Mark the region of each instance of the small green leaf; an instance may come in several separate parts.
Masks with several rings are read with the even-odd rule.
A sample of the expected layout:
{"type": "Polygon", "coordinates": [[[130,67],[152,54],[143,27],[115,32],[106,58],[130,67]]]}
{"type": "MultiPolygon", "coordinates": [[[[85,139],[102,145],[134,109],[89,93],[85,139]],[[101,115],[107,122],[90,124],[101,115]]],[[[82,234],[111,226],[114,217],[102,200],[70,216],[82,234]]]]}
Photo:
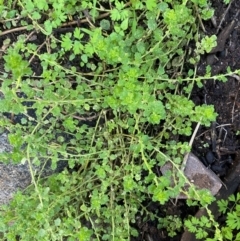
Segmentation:
{"type": "Polygon", "coordinates": [[[147,24],[149,29],[153,31],[154,30],[157,28],[157,24],[155,19],[152,17],[148,19],[147,24]]]}
{"type": "Polygon", "coordinates": [[[52,25],[52,24],[50,20],[46,20],[44,23],[44,27],[46,32],[45,33],[46,35],[50,35],[52,32],[52,28],[53,30],[52,25]]]}
{"type": "Polygon", "coordinates": [[[233,236],[232,229],[228,227],[224,227],[221,229],[223,237],[227,239],[228,240],[232,240],[233,236]]]}
{"type": "Polygon", "coordinates": [[[121,28],[122,30],[126,30],[128,27],[128,18],[124,20],[121,24],[121,28]]]}
{"type": "Polygon", "coordinates": [[[99,178],[101,179],[105,179],[106,175],[106,174],[105,170],[101,167],[97,168],[97,169],[96,173],[99,178]]]}
{"type": "Polygon", "coordinates": [[[80,32],[80,28],[75,28],[74,32],[74,36],[76,39],[81,40],[81,39],[83,36],[84,35],[80,32]]]}
{"type": "Polygon", "coordinates": [[[238,232],[236,236],[235,241],[240,241],[240,232],[238,232]]]}
{"type": "Polygon", "coordinates": [[[157,6],[157,1],[155,0],[146,0],[146,5],[148,10],[153,11],[157,6]]]}
{"type": "Polygon", "coordinates": [[[48,4],[46,0],[42,0],[40,1],[37,0],[37,3],[36,5],[38,9],[47,11],[49,7],[48,8],[48,4]]]}
{"type": "Polygon", "coordinates": [[[87,212],[88,211],[88,207],[84,204],[82,204],[80,208],[83,212],[87,212]]]}
{"type": "Polygon", "coordinates": [[[82,54],[81,56],[81,60],[85,63],[89,62],[88,61],[88,56],[86,54],[82,54]]]}
{"type": "Polygon", "coordinates": [[[68,117],[68,118],[64,120],[63,124],[65,128],[73,132],[76,128],[75,122],[74,121],[72,117],[68,117]]]}
{"type": "Polygon", "coordinates": [[[235,194],[234,196],[233,194],[229,196],[228,200],[234,202],[236,201],[235,194]]]}
{"type": "Polygon", "coordinates": [[[55,219],[54,222],[55,226],[60,226],[61,222],[61,219],[59,218],[55,219]]]}
{"type": "Polygon", "coordinates": [[[110,21],[105,19],[104,19],[100,21],[100,27],[104,30],[109,30],[111,25],[110,26],[110,21]]]}
{"type": "Polygon", "coordinates": [[[158,5],[158,7],[161,12],[166,12],[164,11],[168,8],[168,4],[165,2],[160,2],[158,5]]]}
{"type": "Polygon", "coordinates": [[[39,20],[41,18],[41,14],[40,16],[39,12],[34,11],[32,14],[32,18],[35,20],[39,20]]]}
{"type": "Polygon", "coordinates": [[[38,236],[40,237],[44,237],[46,234],[46,230],[42,229],[41,228],[38,232],[38,236]]]}
{"type": "Polygon", "coordinates": [[[123,182],[124,188],[124,189],[126,192],[130,192],[131,191],[135,188],[136,188],[136,184],[132,177],[130,176],[125,176],[124,179],[124,184],[123,182]]]}
{"type": "Polygon", "coordinates": [[[86,227],[82,227],[78,233],[78,240],[80,241],[84,241],[91,240],[92,230],[90,230],[86,227]]]}
{"type": "Polygon", "coordinates": [[[71,50],[73,46],[72,45],[72,40],[70,39],[71,35],[69,34],[67,34],[62,37],[61,47],[65,49],[65,51],[67,51],[71,50]]]}
{"type": "Polygon", "coordinates": [[[231,212],[233,213],[228,213],[227,216],[227,220],[226,222],[228,226],[232,229],[235,229],[239,230],[240,228],[240,219],[236,212],[231,212]]]}

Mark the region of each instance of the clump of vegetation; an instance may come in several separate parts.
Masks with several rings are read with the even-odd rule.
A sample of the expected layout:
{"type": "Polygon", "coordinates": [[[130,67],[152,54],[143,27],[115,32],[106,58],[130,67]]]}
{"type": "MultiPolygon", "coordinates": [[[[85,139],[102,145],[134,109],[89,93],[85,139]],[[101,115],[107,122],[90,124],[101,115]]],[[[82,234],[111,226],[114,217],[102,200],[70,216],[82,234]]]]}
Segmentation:
{"type": "MultiPolygon", "coordinates": [[[[0,157],[7,162],[11,160],[15,163],[28,162],[32,177],[32,185],[23,192],[17,193],[9,205],[1,207],[0,230],[5,240],[48,240],[127,240],[138,235],[135,223],[137,214],[159,222],[159,227],[165,228],[172,237],[182,228],[180,220],[170,216],[161,217],[152,214],[144,205],[149,199],[163,204],[178,196],[187,180],[181,171],[180,167],[185,153],[189,152],[191,148],[187,142],[181,142],[180,137],[191,136],[193,122],[208,126],[216,117],[213,106],[209,105],[196,106],[189,98],[194,84],[202,85],[202,79],[209,78],[225,80],[225,75],[209,77],[209,71],[204,78],[196,76],[196,65],[201,53],[207,51],[216,45],[216,37],[200,37],[199,22],[214,15],[208,0],[163,1],[149,0],[114,1],[40,0],[20,0],[6,3],[2,0],[0,5],[1,19],[6,31],[15,27],[21,27],[24,33],[4,49],[4,71],[1,75],[1,92],[4,97],[0,102],[1,118],[1,129],[9,130],[9,140],[14,148],[12,153],[5,153],[0,157]],[[50,161],[53,170],[57,167],[59,161],[67,162],[67,168],[62,172],[41,180],[32,170],[31,165],[40,166],[50,161]],[[177,171],[161,176],[157,170],[169,160],[177,171]],[[41,45],[30,41],[33,34],[42,40],[41,45]],[[178,181],[174,187],[170,185],[173,174],[178,181]],[[191,42],[195,48],[192,52],[187,50],[191,42]],[[12,121],[5,117],[7,113],[11,113],[12,121]],[[170,222],[178,223],[175,230],[170,222]]],[[[197,191],[192,184],[188,196],[197,200],[191,203],[206,206],[214,199],[208,192],[197,191]]]]}
{"type": "Polygon", "coordinates": [[[185,223],[186,227],[188,228],[190,232],[195,233],[198,239],[203,239],[207,241],[228,240],[232,240],[236,241],[240,239],[240,231],[239,233],[240,227],[240,192],[236,196],[232,195],[226,200],[220,200],[217,202],[220,214],[226,216],[225,220],[220,223],[220,227],[218,232],[216,232],[213,238],[208,238],[211,233],[212,236],[212,228],[213,228],[212,224],[206,216],[204,216],[199,219],[195,217],[189,218],[185,223]]]}

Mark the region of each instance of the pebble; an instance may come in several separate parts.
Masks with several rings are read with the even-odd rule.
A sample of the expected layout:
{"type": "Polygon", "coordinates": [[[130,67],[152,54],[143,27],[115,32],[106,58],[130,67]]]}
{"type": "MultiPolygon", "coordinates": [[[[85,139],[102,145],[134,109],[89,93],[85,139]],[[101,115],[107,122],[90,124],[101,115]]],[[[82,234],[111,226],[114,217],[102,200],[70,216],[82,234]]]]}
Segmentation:
{"type": "Polygon", "coordinates": [[[210,151],[209,150],[206,154],[206,159],[208,163],[209,164],[210,164],[214,163],[215,159],[215,158],[214,154],[210,151]]]}

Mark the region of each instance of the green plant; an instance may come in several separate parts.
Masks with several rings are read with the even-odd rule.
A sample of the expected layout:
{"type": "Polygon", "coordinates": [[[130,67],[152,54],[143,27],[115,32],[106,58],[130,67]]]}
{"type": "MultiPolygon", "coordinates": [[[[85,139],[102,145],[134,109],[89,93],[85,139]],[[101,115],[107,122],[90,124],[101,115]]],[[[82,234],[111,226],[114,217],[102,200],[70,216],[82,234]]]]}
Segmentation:
{"type": "MultiPolygon", "coordinates": [[[[185,66],[191,62],[185,47],[191,40],[200,43],[198,25],[195,15],[197,13],[200,19],[205,16],[202,10],[209,5],[207,1],[166,1],[158,2],[153,0],[124,2],[114,1],[91,1],[57,0],[45,1],[17,0],[16,14],[22,18],[18,25],[29,31],[34,29],[44,35],[44,41],[41,46],[27,42],[26,36],[21,35],[16,42],[9,47],[3,57],[5,71],[1,76],[1,92],[4,97],[0,102],[1,118],[0,122],[1,128],[9,131],[9,140],[13,147],[13,152],[1,155],[2,161],[28,162],[32,177],[32,185],[22,192],[17,193],[10,205],[1,207],[0,230],[5,240],[46,240],[130,240],[130,236],[138,236],[135,224],[136,215],[154,217],[142,204],[150,199],[164,205],[181,192],[186,182],[190,185],[188,196],[197,198],[192,204],[206,207],[214,199],[208,192],[196,190],[183,174],[181,168],[183,157],[191,148],[187,142],[180,142],[179,136],[189,137],[192,133],[192,124],[198,122],[207,126],[217,118],[213,106],[205,105],[197,106],[188,98],[195,83],[200,86],[203,79],[223,78],[233,73],[231,72],[218,76],[196,77],[196,66],[186,71],[185,66]],[[68,168],[62,172],[43,179],[31,169],[32,165],[41,166],[50,161],[52,169],[56,169],[60,160],[67,162],[68,168]],[[80,18],[80,27],[75,27],[62,32],[63,23],[71,20],[73,16],[80,18]],[[159,175],[157,169],[168,161],[172,163],[175,169],[164,176],[159,175]],[[5,117],[3,113],[10,113],[21,120],[14,125],[5,117]],[[35,75],[36,67],[32,63],[34,58],[37,62],[42,73],[35,75]],[[174,177],[175,186],[169,185],[174,177]]],[[[170,223],[177,223],[180,230],[180,220],[170,217],[161,218],[155,216],[162,228],[166,228],[170,235],[174,235],[176,231],[170,223]]],[[[211,41],[203,43],[203,48],[209,52],[214,43],[210,37],[211,41]]]]}
{"type": "Polygon", "coordinates": [[[218,206],[220,214],[226,216],[226,219],[220,223],[215,220],[211,219],[210,218],[211,222],[209,222],[209,217],[203,216],[200,218],[192,217],[185,221],[185,225],[189,231],[196,234],[196,238],[201,239],[208,241],[229,240],[236,241],[240,239],[240,231],[239,233],[240,227],[240,192],[235,195],[231,195],[227,200],[221,200],[217,201],[218,206]],[[218,226],[217,232],[213,233],[213,226],[218,226]],[[214,238],[209,238],[214,235],[214,238]]]}
{"type": "Polygon", "coordinates": [[[226,240],[232,240],[236,241],[240,239],[240,231],[239,233],[240,227],[240,193],[235,194],[237,195],[232,195],[226,200],[221,200],[218,202],[219,210],[222,214],[226,214],[226,220],[224,224],[222,225],[221,230],[225,241],[226,240]]]}
{"type": "Polygon", "coordinates": [[[160,219],[159,222],[158,228],[160,229],[164,228],[166,229],[168,234],[170,237],[174,237],[174,236],[178,233],[176,232],[181,230],[183,225],[182,222],[181,218],[176,215],[172,216],[173,215],[170,215],[165,218],[160,219]]]}
{"type": "Polygon", "coordinates": [[[217,41],[216,43],[217,37],[214,35],[213,35],[210,37],[207,36],[201,40],[200,47],[201,45],[200,49],[202,49],[198,51],[202,54],[203,54],[205,50],[208,54],[215,46],[216,48],[217,43],[217,41]]]}
{"type": "Polygon", "coordinates": [[[229,4],[230,0],[223,0],[225,4],[229,4]]]}

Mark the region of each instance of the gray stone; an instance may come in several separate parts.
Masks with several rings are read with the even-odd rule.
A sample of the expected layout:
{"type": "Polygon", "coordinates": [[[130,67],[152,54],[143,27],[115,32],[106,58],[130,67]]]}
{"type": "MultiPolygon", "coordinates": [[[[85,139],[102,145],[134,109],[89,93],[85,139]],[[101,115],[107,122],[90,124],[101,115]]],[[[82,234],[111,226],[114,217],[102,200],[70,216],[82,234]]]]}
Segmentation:
{"type": "MultiPolygon", "coordinates": [[[[31,178],[29,170],[27,164],[20,164],[16,165],[10,164],[4,164],[0,162],[0,205],[9,203],[9,202],[13,196],[14,193],[18,190],[20,190],[26,188],[31,182],[31,178]]],[[[7,152],[11,152],[12,148],[8,141],[8,138],[6,133],[4,133],[0,135],[0,153],[7,152]]]]}
{"type": "Polygon", "coordinates": [[[14,194],[14,193],[27,187],[31,182],[31,178],[30,174],[28,170],[28,166],[24,165],[1,164],[0,164],[0,205],[4,204],[8,204],[9,202],[12,198],[14,194]]]}
{"type": "Polygon", "coordinates": [[[0,153],[7,152],[11,152],[12,150],[12,146],[9,144],[8,139],[7,133],[4,133],[0,135],[0,153]]]}
{"type": "MultiPolygon", "coordinates": [[[[187,160],[184,171],[185,176],[187,177],[189,181],[195,185],[198,189],[207,189],[213,194],[211,195],[216,195],[220,189],[222,185],[222,183],[218,176],[213,172],[209,169],[205,167],[201,161],[193,154],[189,152],[188,156],[184,157],[188,159],[187,160]]],[[[171,163],[167,162],[162,168],[161,166],[161,171],[164,175],[169,169],[171,172],[173,168],[171,163]]],[[[185,199],[188,197],[184,194],[182,192],[177,198],[185,199]]],[[[188,191],[188,185],[187,185],[183,188],[188,191]]]]}
{"type": "MultiPolygon", "coordinates": [[[[4,204],[8,204],[12,198],[15,192],[19,190],[23,190],[31,184],[32,180],[31,175],[29,170],[29,166],[27,162],[23,164],[10,164],[12,163],[6,164],[2,163],[0,159],[0,205],[4,204]]],[[[58,161],[56,170],[53,171],[51,168],[51,162],[47,160],[47,163],[41,159],[40,154],[38,158],[43,162],[40,166],[38,166],[31,164],[35,176],[41,176],[41,178],[46,177],[54,173],[59,173],[67,166],[67,162],[60,160],[58,161]]],[[[9,143],[7,133],[0,134],[0,153],[7,152],[12,152],[12,147],[9,143]]]]}

